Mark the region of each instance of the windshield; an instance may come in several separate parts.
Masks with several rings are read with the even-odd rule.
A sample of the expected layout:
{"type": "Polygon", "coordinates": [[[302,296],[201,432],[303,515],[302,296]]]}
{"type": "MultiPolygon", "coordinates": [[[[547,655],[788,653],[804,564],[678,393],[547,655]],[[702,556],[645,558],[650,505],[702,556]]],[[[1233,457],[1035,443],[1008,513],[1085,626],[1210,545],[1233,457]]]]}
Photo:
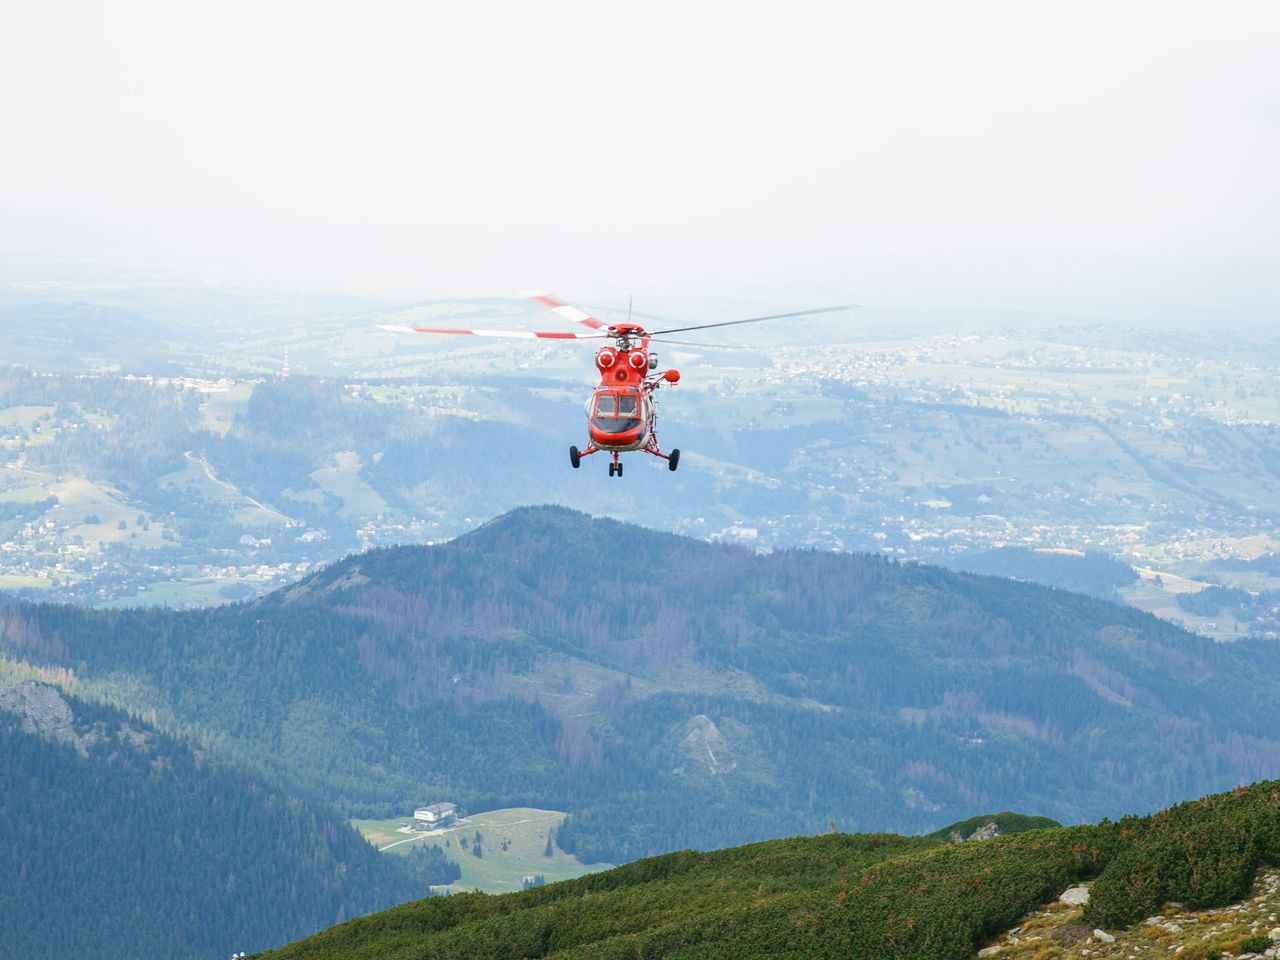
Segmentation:
{"type": "Polygon", "coordinates": [[[640,425],[639,408],[639,396],[635,394],[600,393],[595,396],[595,411],[591,418],[592,426],[597,430],[608,433],[620,433],[634,429],[640,425]]]}

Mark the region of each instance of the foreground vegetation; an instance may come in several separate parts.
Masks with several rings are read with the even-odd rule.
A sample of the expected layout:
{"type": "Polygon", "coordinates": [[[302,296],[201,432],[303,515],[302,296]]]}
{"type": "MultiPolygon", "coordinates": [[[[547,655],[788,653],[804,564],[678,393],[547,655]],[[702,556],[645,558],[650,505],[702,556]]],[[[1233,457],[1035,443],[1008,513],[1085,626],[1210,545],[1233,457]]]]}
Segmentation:
{"type": "Polygon", "coordinates": [[[987,841],[952,844],[933,838],[835,834],[773,841],[706,854],[681,852],[640,861],[607,872],[507,896],[468,894],[411,903],[342,925],[267,956],[285,960],[323,960],[331,957],[483,960],[518,957],[570,960],[664,957],[674,960],[717,960],[744,957],[795,958],[831,957],[967,959],[992,936],[1076,882],[1094,879],[1084,921],[1103,928],[1122,928],[1154,913],[1168,900],[1193,908],[1226,904],[1245,897],[1261,864],[1280,864],[1280,781],[1272,781],[1116,823],[1035,830],[987,841]]]}
{"type": "Polygon", "coordinates": [[[986,948],[1001,960],[1163,960],[1174,955],[1180,960],[1225,960],[1230,956],[1264,953],[1280,943],[1277,913],[1280,908],[1280,868],[1261,869],[1246,899],[1229,905],[1193,910],[1180,903],[1168,903],[1163,910],[1126,929],[1100,933],[1083,918],[1081,906],[1057,901],[1045,905],[996,938],[986,948]]]}

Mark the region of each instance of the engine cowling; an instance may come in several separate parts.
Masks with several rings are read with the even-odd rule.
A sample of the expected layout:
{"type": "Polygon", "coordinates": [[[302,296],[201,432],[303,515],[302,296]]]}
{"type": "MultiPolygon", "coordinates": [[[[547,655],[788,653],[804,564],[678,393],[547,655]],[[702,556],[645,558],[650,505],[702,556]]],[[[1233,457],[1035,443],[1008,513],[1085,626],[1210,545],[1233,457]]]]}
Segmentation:
{"type": "Polygon", "coordinates": [[[632,369],[639,371],[647,370],[649,362],[647,350],[639,349],[634,349],[629,351],[628,362],[632,369]]]}
{"type": "Polygon", "coordinates": [[[606,346],[597,351],[596,358],[596,363],[599,370],[603,372],[613,368],[618,363],[618,353],[616,349],[610,346],[606,346]]]}

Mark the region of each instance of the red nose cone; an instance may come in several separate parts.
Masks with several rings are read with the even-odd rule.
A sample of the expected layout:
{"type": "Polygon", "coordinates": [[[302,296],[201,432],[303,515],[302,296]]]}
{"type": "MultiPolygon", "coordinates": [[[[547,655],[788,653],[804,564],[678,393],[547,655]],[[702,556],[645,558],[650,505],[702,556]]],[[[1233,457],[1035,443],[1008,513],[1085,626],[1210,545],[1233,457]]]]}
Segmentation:
{"type": "Polygon", "coordinates": [[[674,369],[667,369],[663,375],[664,379],[670,383],[674,384],[679,382],[680,378],[680,373],[674,369]]]}

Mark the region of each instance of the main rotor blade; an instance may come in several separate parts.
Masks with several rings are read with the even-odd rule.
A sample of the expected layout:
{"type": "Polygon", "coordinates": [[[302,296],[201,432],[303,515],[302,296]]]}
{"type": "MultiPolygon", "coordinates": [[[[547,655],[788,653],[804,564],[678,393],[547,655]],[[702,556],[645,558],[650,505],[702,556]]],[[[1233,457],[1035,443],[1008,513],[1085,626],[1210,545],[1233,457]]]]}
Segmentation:
{"type": "Polygon", "coordinates": [[[575,307],[562,301],[545,291],[541,290],[522,290],[517,293],[521,297],[538,303],[568,320],[582,324],[597,330],[607,328],[606,324],[575,307]]]}
{"type": "Polygon", "coordinates": [[[789,313],[756,317],[739,320],[691,326],[654,331],[649,334],[651,337],[674,333],[679,333],[704,329],[737,325],[762,321],[814,315],[856,308],[857,304],[836,306],[789,313]]]}
{"type": "Polygon", "coordinates": [[[504,338],[562,340],[593,339],[606,339],[609,334],[590,334],[565,332],[443,328],[427,328],[378,324],[378,328],[389,332],[479,336],[483,337],[504,338]]]}
{"type": "MultiPolygon", "coordinates": [[[[740,348],[732,344],[714,344],[702,342],[694,342],[649,336],[648,339],[652,342],[682,346],[694,347],[712,349],[738,349],[740,348]]],[[[758,348],[741,348],[744,349],[760,349],[758,348]]]]}

